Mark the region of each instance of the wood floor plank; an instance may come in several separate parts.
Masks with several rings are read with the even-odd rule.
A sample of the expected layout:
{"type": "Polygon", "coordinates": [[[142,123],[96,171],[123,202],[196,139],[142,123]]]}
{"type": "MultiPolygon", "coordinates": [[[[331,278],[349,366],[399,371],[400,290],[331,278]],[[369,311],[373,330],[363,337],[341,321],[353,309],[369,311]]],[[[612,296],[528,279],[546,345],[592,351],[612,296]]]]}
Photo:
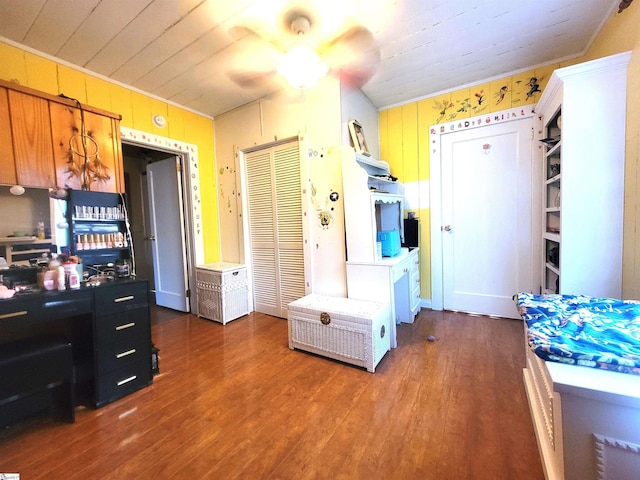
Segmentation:
{"type": "Polygon", "coordinates": [[[163,309],[155,318],[152,328],[153,343],[160,349],[160,372],[151,386],[99,409],[78,408],[74,425],[43,418],[31,419],[0,431],[0,472],[21,472],[21,478],[37,479],[136,478],[181,479],[185,478],[320,479],[504,479],[541,480],[543,475],[522,380],[524,357],[521,322],[423,310],[413,324],[398,325],[398,348],[388,352],[372,374],[361,368],[288,348],[286,320],[254,313],[225,325],[163,309]]]}

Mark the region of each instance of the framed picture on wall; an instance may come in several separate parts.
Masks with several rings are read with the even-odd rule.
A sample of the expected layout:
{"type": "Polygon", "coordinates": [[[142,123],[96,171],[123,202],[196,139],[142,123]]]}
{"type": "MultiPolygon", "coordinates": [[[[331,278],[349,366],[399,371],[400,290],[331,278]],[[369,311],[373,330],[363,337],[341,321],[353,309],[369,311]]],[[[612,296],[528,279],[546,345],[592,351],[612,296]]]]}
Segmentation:
{"type": "Polygon", "coordinates": [[[369,151],[361,124],[356,120],[350,120],[348,123],[351,140],[354,148],[356,152],[367,156],[371,156],[371,153],[369,151]]]}

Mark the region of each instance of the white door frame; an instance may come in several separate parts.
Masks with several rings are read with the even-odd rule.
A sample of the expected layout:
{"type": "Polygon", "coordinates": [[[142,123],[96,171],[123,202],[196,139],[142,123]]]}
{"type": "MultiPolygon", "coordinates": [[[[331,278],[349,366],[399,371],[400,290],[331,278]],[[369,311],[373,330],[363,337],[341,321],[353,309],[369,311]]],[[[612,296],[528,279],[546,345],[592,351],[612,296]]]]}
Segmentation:
{"type": "MultiPolygon", "coordinates": [[[[430,134],[430,206],[431,270],[431,309],[436,310],[443,310],[443,259],[441,226],[442,222],[442,152],[441,145],[442,135],[499,123],[534,117],[533,105],[528,105],[523,107],[511,109],[447,123],[431,126],[429,130],[430,134]]],[[[532,187],[533,203],[532,219],[534,223],[532,227],[532,242],[536,237],[536,232],[540,232],[536,226],[541,216],[538,195],[540,183],[538,173],[540,169],[532,165],[532,187]]],[[[534,259],[539,258],[535,247],[532,253],[534,259]]],[[[540,262],[533,261],[533,266],[540,262]]],[[[534,241],[533,245],[537,245],[534,241]]]]}
{"type": "Polygon", "coordinates": [[[187,268],[191,293],[189,301],[191,312],[197,314],[197,301],[195,289],[195,266],[205,263],[200,190],[198,145],[196,145],[142,131],[120,126],[121,142],[128,144],[165,152],[173,155],[182,156],[184,170],[183,174],[184,222],[190,228],[185,228],[185,240],[187,248],[187,268]]]}

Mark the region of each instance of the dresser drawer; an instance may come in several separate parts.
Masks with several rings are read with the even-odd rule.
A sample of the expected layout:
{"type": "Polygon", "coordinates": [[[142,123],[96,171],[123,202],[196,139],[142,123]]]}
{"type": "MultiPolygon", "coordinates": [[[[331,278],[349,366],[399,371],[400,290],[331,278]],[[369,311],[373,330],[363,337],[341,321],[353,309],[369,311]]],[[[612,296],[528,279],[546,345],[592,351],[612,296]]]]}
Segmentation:
{"type": "MultiPolygon", "coordinates": [[[[31,337],[52,334],[67,334],[71,322],[67,320],[79,316],[87,316],[86,323],[90,325],[90,320],[93,304],[93,293],[89,291],[65,291],[63,292],[50,292],[38,294],[19,296],[6,300],[0,300],[0,344],[7,343],[31,337]]],[[[81,325],[86,322],[77,322],[81,325]]]]}
{"type": "Polygon", "coordinates": [[[13,299],[0,301],[0,321],[3,327],[14,322],[22,323],[29,320],[37,319],[38,314],[41,310],[41,302],[21,298],[23,299],[13,299]]]}
{"type": "Polygon", "coordinates": [[[92,292],[88,291],[66,291],[61,293],[56,292],[38,295],[19,297],[0,301],[0,321],[14,319],[18,319],[22,322],[29,320],[34,320],[39,321],[43,319],[51,321],[92,313],[92,292]]]}
{"type": "Polygon", "coordinates": [[[146,360],[130,364],[104,375],[98,375],[97,386],[97,396],[96,403],[98,407],[116,400],[150,384],[152,380],[150,359],[150,355],[146,360]]]}
{"type": "Polygon", "coordinates": [[[49,320],[54,320],[67,318],[80,315],[91,314],[93,311],[92,295],[90,291],[74,291],[51,297],[47,296],[41,304],[39,313],[49,320]]]}
{"type": "Polygon", "coordinates": [[[411,263],[410,258],[406,258],[397,264],[392,267],[392,283],[396,282],[406,274],[408,273],[411,267],[411,263]]]}
{"type": "Polygon", "coordinates": [[[95,295],[96,312],[97,316],[102,316],[137,308],[148,305],[148,297],[147,282],[127,282],[127,283],[96,288],[95,295]]]}
{"type": "Polygon", "coordinates": [[[140,337],[148,339],[150,338],[149,314],[147,306],[126,311],[119,314],[103,316],[99,316],[95,318],[96,346],[99,348],[112,343],[116,343],[128,338],[136,338],[140,337]]]}
{"type": "Polygon", "coordinates": [[[130,337],[121,339],[117,342],[98,348],[96,352],[97,367],[98,373],[101,376],[130,364],[139,362],[151,357],[151,347],[149,337],[140,336],[136,337],[132,336],[130,337]]]}

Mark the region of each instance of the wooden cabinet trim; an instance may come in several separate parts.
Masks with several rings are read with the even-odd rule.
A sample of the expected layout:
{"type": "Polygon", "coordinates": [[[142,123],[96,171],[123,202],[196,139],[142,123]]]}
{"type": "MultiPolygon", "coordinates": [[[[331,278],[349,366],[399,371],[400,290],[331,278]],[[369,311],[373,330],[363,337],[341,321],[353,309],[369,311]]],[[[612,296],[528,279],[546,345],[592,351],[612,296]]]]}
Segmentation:
{"type": "Polygon", "coordinates": [[[13,148],[13,138],[11,128],[8,97],[8,90],[5,88],[0,88],[0,184],[17,184],[17,176],[13,148]]]}
{"type": "MultiPolygon", "coordinates": [[[[42,98],[50,101],[77,108],[78,106],[77,102],[71,99],[46,93],[32,88],[23,86],[18,84],[0,79],[0,86],[9,89],[42,98]]],[[[118,114],[84,104],[81,104],[83,109],[87,111],[119,120],[123,117],[119,114],[118,114]]]]}

